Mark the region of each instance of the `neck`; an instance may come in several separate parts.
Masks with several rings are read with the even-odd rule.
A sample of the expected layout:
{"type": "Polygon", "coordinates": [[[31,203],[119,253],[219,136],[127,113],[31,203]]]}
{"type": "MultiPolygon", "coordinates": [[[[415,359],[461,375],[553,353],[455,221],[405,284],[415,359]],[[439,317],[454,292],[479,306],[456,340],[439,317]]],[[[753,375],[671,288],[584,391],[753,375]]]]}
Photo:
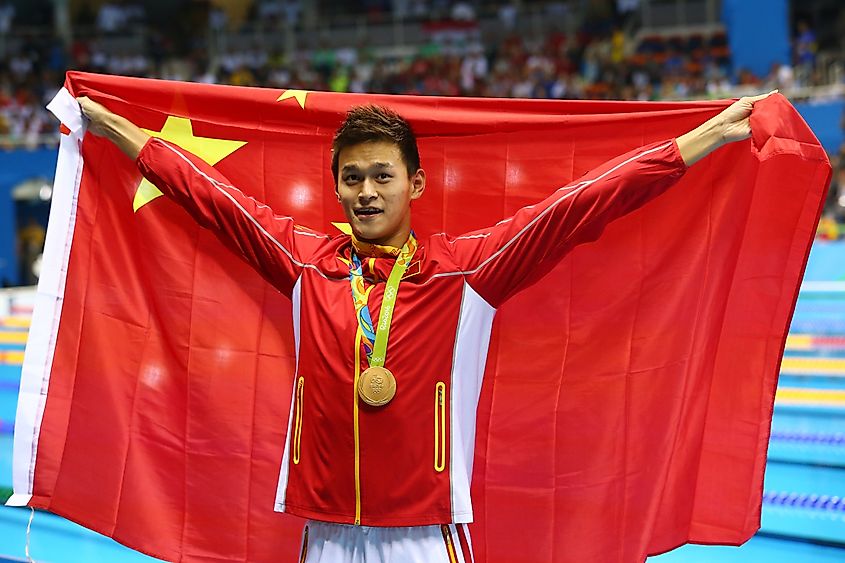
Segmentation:
{"type": "Polygon", "coordinates": [[[406,230],[403,230],[390,236],[374,239],[368,239],[352,236],[356,241],[367,244],[394,248],[398,250],[404,246],[410,235],[410,229],[406,230]]]}
{"type": "Polygon", "coordinates": [[[366,239],[358,238],[353,232],[352,237],[352,244],[356,253],[368,256],[378,256],[395,257],[399,256],[405,245],[410,241],[411,233],[406,233],[401,237],[398,236],[381,239],[366,239]]]}

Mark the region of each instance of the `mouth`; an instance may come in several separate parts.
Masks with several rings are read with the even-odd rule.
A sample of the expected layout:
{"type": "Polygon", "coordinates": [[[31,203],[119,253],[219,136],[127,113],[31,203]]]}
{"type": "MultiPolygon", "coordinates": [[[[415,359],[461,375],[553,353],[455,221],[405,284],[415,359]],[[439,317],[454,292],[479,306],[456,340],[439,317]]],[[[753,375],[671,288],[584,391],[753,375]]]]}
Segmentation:
{"type": "Polygon", "coordinates": [[[353,210],[356,217],[360,219],[365,220],[373,218],[385,212],[381,209],[373,207],[361,207],[353,210]]]}

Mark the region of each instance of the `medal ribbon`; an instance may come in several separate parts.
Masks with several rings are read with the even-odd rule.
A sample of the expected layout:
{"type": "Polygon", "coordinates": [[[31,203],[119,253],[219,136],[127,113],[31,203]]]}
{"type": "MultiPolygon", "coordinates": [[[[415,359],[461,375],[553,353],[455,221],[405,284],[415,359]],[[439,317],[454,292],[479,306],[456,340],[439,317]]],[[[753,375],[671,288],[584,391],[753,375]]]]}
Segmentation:
{"type": "Polygon", "coordinates": [[[393,312],[401,280],[417,248],[415,237],[411,234],[396,259],[385,286],[384,294],[377,327],[373,326],[368,304],[369,295],[374,286],[365,287],[363,272],[363,265],[353,246],[349,268],[353,302],[356,312],[356,317],[362,333],[362,340],[370,366],[384,367],[387,345],[393,312]]]}

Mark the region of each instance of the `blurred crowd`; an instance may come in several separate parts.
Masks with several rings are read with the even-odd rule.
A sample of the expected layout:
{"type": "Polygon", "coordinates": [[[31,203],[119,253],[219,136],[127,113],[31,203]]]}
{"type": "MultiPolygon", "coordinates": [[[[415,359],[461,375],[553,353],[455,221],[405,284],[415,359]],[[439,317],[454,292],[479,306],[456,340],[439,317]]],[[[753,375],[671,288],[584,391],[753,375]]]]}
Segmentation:
{"type": "MultiPolygon", "coordinates": [[[[473,2],[440,0],[360,0],[346,3],[346,8],[366,15],[370,22],[393,21],[396,17],[423,20],[427,26],[426,41],[401,55],[387,54],[365,44],[337,48],[321,45],[305,50],[284,50],[264,47],[258,39],[246,47],[211,49],[216,30],[229,30],[250,24],[270,33],[294,30],[302,25],[303,6],[301,0],[265,0],[239,4],[251,8],[240,12],[209,5],[205,11],[187,13],[182,24],[194,33],[150,28],[145,5],[113,0],[100,3],[96,11],[85,4],[74,15],[74,27],[86,29],[84,22],[95,22],[88,35],[76,38],[67,49],[54,34],[28,36],[0,62],[0,137],[13,144],[37,143],[40,135],[55,125],[42,108],[58,89],[65,69],[242,85],[322,90],[408,94],[588,99],[625,99],[650,100],[729,95],[735,87],[765,88],[813,85],[815,77],[811,70],[815,51],[813,31],[804,24],[796,31],[794,64],[775,65],[768,76],[758,77],[745,70],[733,71],[725,34],[644,38],[635,45],[626,27],[639,2],[633,0],[605,3],[607,8],[590,15],[576,31],[553,30],[536,37],[505,33],[488,42],[479,33],[477,6],[473,2]],[[114,50],[111,38],[144,30],[144,42],[139,48],[114,50]]],[[[513,29],[525,4],[505,1],[491,7],[503,30],[513,29]]],[[[14,28],[16,14],[11,5],[0,0],[0,34],[14,28]]],[[[563,3],[545,3],[549,18],[565,19],[567,7],[563,3]]]]}
{"type": "MultiPolygon", "coordinates": [[[[431,95],[540,98],[656,100],[731,96],[746,90],[791,89],[816,86],[823,79],[814,71],[817,48],[814,30],[804,22],[798,22],[794,31],[793,60],[774,65],[767,76],[756,76],[747,70],[733,67],[726,35],[721,31],[693,32],[686,35],[633,37],[639,0],[590,2],[591,9],[576,27],[548,28],[541,34],[516,33],[516,27],[526,8],[544,11],[540,16],[549,21],[568,21],[568,5],[561,2],[475,2],[459,0],[356,0],[340,3],[323,13],[342,26],[350,13],[363,17],[368,25],[415,22],[425,30],[424,41],[398,50],[362,43],[338,47],[323,39],[307,49],[263,40],[269,36],[294,33],[306,26],[307,7],[303,0],[256,0],[252,2],[183,2],[182,15],[165,25],[151,13],[153,3],[134,3],[130,0],[78,1],[70,23],[77,32],[71,42],[64,42],[54,33],[24,34],[14,46],[0,44],[0,99],[0,146],[35,146],[55,131],[55,123],[43,108],[60,86],[66,69],[213,83],[336,91],[431,95]],[[495,19],[501,32],[485,38],[478,21],[483,17],[495,19]],[[236,32],[248,37],[251,31],[253,40],[228,42],[219,40],[236,32]],[[114,40],[128,35],[142,40],[133,42],[114,40]]],[[[5,0],[0,0],[0,37],[14,29],[20,14],[5,0]]],[[[52,17],[42,15],[44,28],[51,29],[52,17]]]]}

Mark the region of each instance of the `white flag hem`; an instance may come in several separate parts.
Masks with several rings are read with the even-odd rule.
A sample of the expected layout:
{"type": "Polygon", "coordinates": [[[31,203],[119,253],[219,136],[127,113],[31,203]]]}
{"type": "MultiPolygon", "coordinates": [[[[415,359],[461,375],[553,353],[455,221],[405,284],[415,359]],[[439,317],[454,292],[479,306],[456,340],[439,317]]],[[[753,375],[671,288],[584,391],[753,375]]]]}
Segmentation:
{"type": "Polygon", "coordinates": [[[13,459],[13,496],[5,503],[10,506],[22,506],[28,504],[32,497],[39,436],[45,407],[62,309],[68,263],[75,225],[79,187],[83,168],[80,146],[86,127],[78,103],[63,87],[47,107],[70,130],[70,134],[63,134],[60,143],[54,187],[41,271],[32,321],[25,351],[14,432],[13,459]]]}

